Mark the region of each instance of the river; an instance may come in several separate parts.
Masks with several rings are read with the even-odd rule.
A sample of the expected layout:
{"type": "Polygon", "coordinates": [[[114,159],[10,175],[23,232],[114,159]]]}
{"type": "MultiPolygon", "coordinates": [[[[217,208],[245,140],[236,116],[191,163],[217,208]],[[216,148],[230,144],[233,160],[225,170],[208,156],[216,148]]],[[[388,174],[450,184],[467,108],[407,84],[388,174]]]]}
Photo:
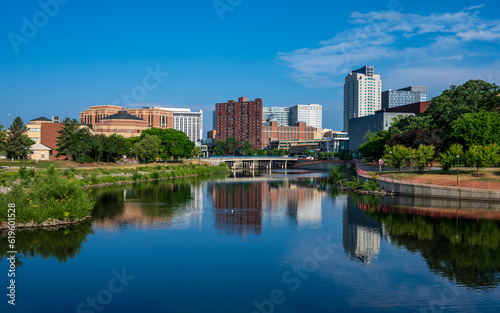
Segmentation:
{"type": "Polygon", "coordinates": [[[8,269],[6,233],[0,236],[2,297],[0,312],[267,312],[492,312],[500,310],[500,209],[495,204],[442,201],[425,199],[357,196],[338,193],[328,185],[323,174],[302,172],[292,173],[274,172],[208,180],[186,179],[111,187],[89,191],[97,202],[91,221],[65,229],[25,231],[15,234],[18,257],[16,268],[16,307],[7,304],[8,269]]]}

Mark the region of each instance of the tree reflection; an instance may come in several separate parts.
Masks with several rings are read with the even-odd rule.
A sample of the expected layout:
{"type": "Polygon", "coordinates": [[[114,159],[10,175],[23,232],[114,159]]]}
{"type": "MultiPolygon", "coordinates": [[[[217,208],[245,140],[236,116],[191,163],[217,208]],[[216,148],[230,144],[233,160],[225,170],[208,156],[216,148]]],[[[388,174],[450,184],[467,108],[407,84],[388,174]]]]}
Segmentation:
{"type": "Polygon", "coordinates": [[[359,207],[382,223],[384,227],[384,232],[389,234],[393,244],[413,252],[419,252],[425,258],[430,270],[458,283],[473,288],[486,289],[497,286],[500,281],[500,223],[492,220],[470,220],[454,218],[434,218],[416,215],[392,213],[384,213],[385,206],[381,207],[372,199],[364,197],[357,197],[359,207]]]}
{"type": "MultiPolygon", "coordinates": [[[[88,234],[93,234],[92,227],[90,222],[83,222],[83,223],[65,228],[53,229],[37,229],[20,231],[16,232],[16,242],[15,246],[18,254],[22,254],[25,258],[31,258],[39,256],[45,259],[50,258],[55,258],[60,262],[65,262],[69,259],[73,258],[81,252],[83,244],[87,239],[88,234]]],[[[11,250],[8,247],[8,241],[7,232],[2,232],[0,236],[0,259],[6,256],[6,252],[11,250]]]]}

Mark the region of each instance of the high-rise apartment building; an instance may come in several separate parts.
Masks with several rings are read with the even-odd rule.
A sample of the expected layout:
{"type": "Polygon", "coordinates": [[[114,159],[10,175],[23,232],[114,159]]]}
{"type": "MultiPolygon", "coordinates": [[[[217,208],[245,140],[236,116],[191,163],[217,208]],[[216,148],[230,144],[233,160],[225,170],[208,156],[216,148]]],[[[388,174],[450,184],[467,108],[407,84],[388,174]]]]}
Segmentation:
{"type": "Polygon", "coordinates": [[[191,109],[179,108],[162,108],[160,109],[173,112],[173,129],[184,132],[188,136],[191,141],[196,142],[203,139],[203,111],[201,110],[198,112],[192,112],[191,109]]]}
{"type": "Polygon", "coordinates": [[[295,126],[296,123],[300,122],[304,123],[308,126],[318,128],[322,128],[322,106],[318,104],[314,104],[302,105],[301,104],[290,107],[290,115],[291,125],[295,126]]]}
{"type": "Polygon", "coordinates": [[[414,103],[421,102],[426,102],[428,98],[428,87],[422,86],[408,86],[410,87],[403,88],[396,90],[389,89],[389,90],[382,92],[382,109],[387,109],[401,106],[414,103]]]}
{"type": "Polygon", "coordinates": [[[248,140],[254,149],[263,149],[262,134],[262,118],[263,104],[262,99],[258,98],[251,102],[247,97],[240,97],[237,103],[235,100],[231,100],[226,103],[216,103],[216,138],[225,141],[229,138],[232,137],[241,142],[248,140]]]}
{"type": "Polygon", "coordinates": [[[374,114],[374,112],[381,109],[381,94],[382,82],[379,74],[374,74],[374,66],[365,66],[346,75],[344,87],[344,131],[349,133],[349,120],[355,118],[361,117],[374,114]]]}

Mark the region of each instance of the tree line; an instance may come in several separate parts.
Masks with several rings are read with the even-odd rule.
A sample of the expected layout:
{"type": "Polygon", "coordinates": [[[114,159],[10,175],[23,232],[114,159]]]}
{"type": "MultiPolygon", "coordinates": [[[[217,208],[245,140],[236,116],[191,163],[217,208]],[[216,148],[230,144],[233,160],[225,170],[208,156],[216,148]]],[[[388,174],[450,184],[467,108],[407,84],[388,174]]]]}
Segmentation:
{"type": "MultiPolygon", "coordinates": [[[[140,137],[125,138],[121,135],[113,134],[109,136],[102,134],[92,134],[89,128],[82,127],[76,119],[65,118],[62,123],[62,127],[57,138],[58,152],[56,157],[65,157],[80,163],[87,162],[114,162],[124,156],[136,158],[142,162],[151,162],[158,159],[165,160],[195,157],[199,157],[202,152],[201,148],[196,146],[185,133],[172,129],[164,129],[152,128],[143,131],[140,137]]],[[[30,147],[36,143],[25,135],[28,129],[20,117],[16,117],[7,132],[0,123],[0,150],[4,150],[8,158],[26,158],[31,152],[30,147]]]]}
{"type": "Polygon", "coordinates": [[[469,165],[477,168],[499,164],[500,135],[500,87],[482,80],[471,80],[460,86],[452,86],[437,97],[433,98],[428,108],[424,113],[414,116],[399,116],[393,119],[393,123],[388,130],[383,130],[377,133],[366,132],[365,137],[366,142],[360,146],[359,150],[363,156],[376,160],[383,158],[396,165],[413,163],[418,167],[438,157],[445,170],[457,162],[457,154],[460,162],[464,161],[469,165]]]}

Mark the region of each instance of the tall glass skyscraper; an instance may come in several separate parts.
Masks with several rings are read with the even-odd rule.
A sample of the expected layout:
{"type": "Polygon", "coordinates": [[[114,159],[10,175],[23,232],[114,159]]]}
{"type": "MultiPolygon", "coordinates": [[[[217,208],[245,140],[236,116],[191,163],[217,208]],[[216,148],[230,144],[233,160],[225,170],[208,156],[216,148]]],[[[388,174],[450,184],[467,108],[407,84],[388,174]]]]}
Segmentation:
{"type": "Polygon", "coordinates": [[[361,117],[374,114],[376,111],[381,109],[381,94],[382,82],[379,74],[374,74],[374,66],[365,66],[348,74],[345,79],[344,90],[344,131],[349,132],[349,120],[355,118],[361,117]]]}

